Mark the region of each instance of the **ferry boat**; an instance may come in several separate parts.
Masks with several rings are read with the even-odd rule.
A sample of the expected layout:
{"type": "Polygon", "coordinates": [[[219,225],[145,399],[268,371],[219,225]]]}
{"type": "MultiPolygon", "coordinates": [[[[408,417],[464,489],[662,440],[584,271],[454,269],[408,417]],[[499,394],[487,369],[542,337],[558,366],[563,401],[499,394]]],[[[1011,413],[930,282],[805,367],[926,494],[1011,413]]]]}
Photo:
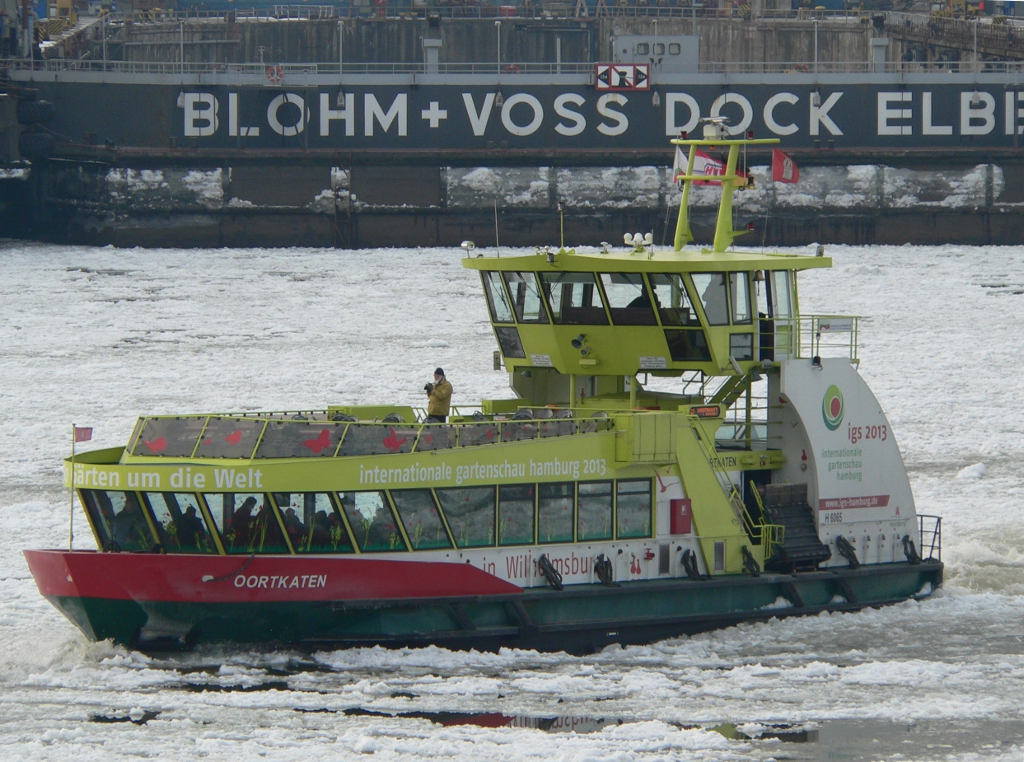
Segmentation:
{"type": "Polygon", "coordinates": [[[65,481],[82,503],[99,550],[28,550],[24,554],[41,593],[88,637],[147,650],[221,643],[343,647],[369,645],[593,651],[612,643],[635,644],[756,620],[883,605],[929,595],[942,584],[941,518],[918,513],[892,427],[858,370],[859,318],[799,312],[798,273],[833,264],[820,248],[815,256],[734,247],[733,194],[749,181],[738,165],[747,146],[778,141],[731,138],[714,122],[700,139],[673,140],[689,152],[673,247],[655,247],[649,236],[625,235],[626,246],[583,252],[563,246],[526,255],[484,256],[467,241],[463,266],[478,271],[497,344],[496,361],[508,371],[514,396],[454,410],[443,424],[403,405],[330,406],[314,411],[140,417],[126,446],[81,453],[65,463],[65,481]],[[688,213],[696,157],[712,149],[726,153],[713,245],[695,246],[688,213]]]}

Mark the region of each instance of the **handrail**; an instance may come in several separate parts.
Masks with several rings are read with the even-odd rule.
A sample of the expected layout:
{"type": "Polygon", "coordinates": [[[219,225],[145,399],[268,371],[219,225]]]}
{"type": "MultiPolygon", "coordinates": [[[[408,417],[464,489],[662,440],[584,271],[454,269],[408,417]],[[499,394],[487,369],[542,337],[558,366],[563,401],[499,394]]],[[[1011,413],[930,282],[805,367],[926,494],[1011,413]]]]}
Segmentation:
{"type": "Polygon", "coordinates": [[[763,547],[764,559],[769,559],[774,546],[784,541],[784,529],[782,525],[770,524],[764,520],[763,506],[761,506],[762,516],[756,521],[750,514],[740,495],[739,489],[730,476],[727,470],[720,465],[714,437],[710,436],[703,420],[695,416],[689,416],[690,422],[694,429],[701,450],[718,479],[735,514],[752,542],[759,541],[763,547]]]}
{"type": "Polygon", "coordinates": [[[925,514],[918,514],[919,534],[921,546],[920,557],[925,560],[936,560],[941,562],[942,556],[941,516],[925,514]],[[926,520],[930,520],[932,524],[930,529],[925,528],[926,520]]]}

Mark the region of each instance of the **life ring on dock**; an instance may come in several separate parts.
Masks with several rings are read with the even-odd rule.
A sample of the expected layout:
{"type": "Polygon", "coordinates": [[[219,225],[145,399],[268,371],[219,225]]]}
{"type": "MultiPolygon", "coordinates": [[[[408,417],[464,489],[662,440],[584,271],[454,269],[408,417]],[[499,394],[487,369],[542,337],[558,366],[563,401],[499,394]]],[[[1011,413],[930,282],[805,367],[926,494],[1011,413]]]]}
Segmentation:
{"type": "Polygon", "coordinates": [[[280,64],[267,67],[266,72],[266,77],[268,81],[274,84],[278,84],[283,80],[284,74],[283,68],[280,64]]]}
{"type": "Polygon", "coordinates": [[[506,67],[505,72],[507,74],[516,74],[520,73],[519,67],[514,64],[511,64],[506,67]]]}

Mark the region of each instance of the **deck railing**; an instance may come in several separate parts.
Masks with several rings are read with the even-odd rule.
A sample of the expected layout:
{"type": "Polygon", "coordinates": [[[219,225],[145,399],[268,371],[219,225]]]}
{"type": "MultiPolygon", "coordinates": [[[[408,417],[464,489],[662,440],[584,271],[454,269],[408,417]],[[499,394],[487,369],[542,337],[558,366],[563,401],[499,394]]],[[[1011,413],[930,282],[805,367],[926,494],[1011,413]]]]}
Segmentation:
{"type": "Polygon", "coordinates": [[[941,554],[942,546],[941,524],[942,518],[936,515],[918,514],[920,544],[920,557],[924,560],[936,560],[941,562],[942,558],[941,554]]]}
{"type": "Polygon", "coordinates": [[[549,411],[551,416],[543,417],[533,412],[508,418],[480,416],[476,419],[449,423],[408,423],[397,416],[395,420],[367,421],[328,419],[325,410],[306,415],[286,417],[282,414],[219,415],[178,417],[148,417],[140,419],[125,451],[131,456],[145,457],[260,459],[275,458],[359,456],[423,452],[593,433],[614,430],[614,423],[607,413],[599,412],[588,417],[575,415],[572,411],[549,411]]]}

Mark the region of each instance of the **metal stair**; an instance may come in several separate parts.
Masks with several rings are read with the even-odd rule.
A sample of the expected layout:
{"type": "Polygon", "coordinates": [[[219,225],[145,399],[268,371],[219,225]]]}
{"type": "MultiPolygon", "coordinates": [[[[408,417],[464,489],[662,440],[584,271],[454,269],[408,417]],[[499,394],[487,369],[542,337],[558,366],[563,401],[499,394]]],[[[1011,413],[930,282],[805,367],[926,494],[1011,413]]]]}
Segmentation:
{"type": "Polygon", "coordinates": [[[784,526],[784,541],[775,547],[775,551],[766,564],[766,569],[781,572],[816,569],[818,564],[831,558],[830,548],[820,541],[813,511],[807,500],[807,483],[794,484],[766,484],[763,502],[763,511],[772,523],[784,526]]]}

